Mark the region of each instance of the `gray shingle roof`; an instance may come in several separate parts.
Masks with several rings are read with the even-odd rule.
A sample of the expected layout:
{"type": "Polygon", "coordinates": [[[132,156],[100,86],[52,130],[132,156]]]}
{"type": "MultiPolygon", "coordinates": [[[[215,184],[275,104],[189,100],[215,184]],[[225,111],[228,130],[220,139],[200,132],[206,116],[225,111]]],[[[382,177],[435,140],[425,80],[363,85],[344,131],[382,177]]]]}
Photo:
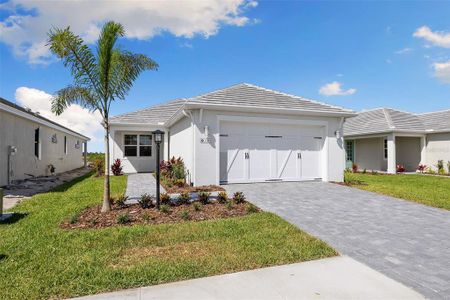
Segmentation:
{"type": "Polygon", "coordinates": [[[116,116],[111,118],[111,123],[123,123],[159,125],[167,121],[184,105],[214,105],[235,106],[251,108],[251,107],[295,110],[328,113],[344,113],[351,114],[355,112],[339,107],[326,104],[301,97],[287,94],[280,92],[271,90],[245,83],[236,85],[187,99],[179,99],[137,111],[116,116]]]}
{"type": "Polygon", "coordinates": [[[401,111],[389,108],[380,108],[372,110],[360,112],[358,116],[347,119],[344,125],[344,136],[350,136],[370,134],[385,132],[401,131],[412,132],[420,132],[450,130],[450,110],[446,111],[423,114],[415,114],[401,111]]]}
{"type": "Polygon", "coordinates": [[[188,99],[188,103],[195,104],[206,104],[227,105],[247,107],[270,108],[283,108],[285,109],[320,112],[340,113],[353,113],[353,111],[339,107],[319,102],[309,99],[268,89],[245,83],[243,83],[188,99]]]}
{"type": "Polygon", "coordinates": [[[419,118],[423,123],[426,129],[426,130],[441,131],[446,131],[446,130],[450,131],[450,109],[448,110],[435,112],[419,114],[418,116],[419,118]]]}
{"type": "Polygon", "coordinates": [[[139,124],[143,124],[160,125],[168,120],[172,116],[174,115],[176,111],[180,109],[186,101],[185,99],[177,99],[172,101],[158,105],[153,106],[148,108],[136,111],[115,116],[110,118],[111,123],[122,123],[139,124]]]}

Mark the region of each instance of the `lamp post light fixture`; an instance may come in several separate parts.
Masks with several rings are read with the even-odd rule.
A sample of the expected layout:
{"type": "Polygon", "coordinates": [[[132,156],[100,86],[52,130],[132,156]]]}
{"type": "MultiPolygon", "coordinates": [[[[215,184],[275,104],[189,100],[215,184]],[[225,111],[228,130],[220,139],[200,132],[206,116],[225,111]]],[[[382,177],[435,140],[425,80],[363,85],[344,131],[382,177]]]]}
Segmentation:
{"type": "Polygon", "coordinates": [[[156,146],[156,207],[159,211],[160,207],[160,145],[163,140],[163,138],[164,132],[160,130],[157,130],[152,132],[156,146]]]}

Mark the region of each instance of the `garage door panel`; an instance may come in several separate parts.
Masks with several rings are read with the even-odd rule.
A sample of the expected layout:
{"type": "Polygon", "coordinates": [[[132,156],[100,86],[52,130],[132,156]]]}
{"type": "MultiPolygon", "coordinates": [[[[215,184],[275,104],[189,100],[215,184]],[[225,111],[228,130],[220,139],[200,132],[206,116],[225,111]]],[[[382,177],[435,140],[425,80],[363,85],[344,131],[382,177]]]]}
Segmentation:
{"type": "Polygon", "coordinates": [[[316,138],[322,136],[323,129],[319,127],[278,124],[246,123],[245,122],[237,123],[223,122],[221,126],[220,155],[220,180],[227,182],[252,182],[272,180],[307,180],[321,177],[321,140],[316,138]]]}

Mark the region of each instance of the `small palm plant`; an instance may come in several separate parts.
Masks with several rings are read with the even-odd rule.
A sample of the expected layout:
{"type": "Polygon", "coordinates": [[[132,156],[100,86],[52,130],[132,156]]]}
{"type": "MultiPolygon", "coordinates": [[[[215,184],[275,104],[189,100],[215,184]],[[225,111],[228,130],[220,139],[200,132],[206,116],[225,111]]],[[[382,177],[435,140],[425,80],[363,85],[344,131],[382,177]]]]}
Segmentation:
{"type": "Polygon", "coordinates": [[[106,23],[103,27],[98,40],[95,53],[84,43],[82,38],[74,34],[69,27],[62,29],[57,28],[50,31],[48,43],[52,52],[63,61],[64,66],[70,69],[74,80],[72,84],[58,91],[52,100],[52,111],[57,115],[62,114],[65,109],[72,104],[78,104],[92,111],[99,111],[103,119],[102,124],[105,130],[105,167],[104,190],[102,212],[111,211],[110,196],[110,186],[109,177],[110,173],[109,144],[109,121],[110,109],[112,102],[118,99],[123,101],[140,73],[146,70],[154,70],[158,67],[157,63],[145,55],[132,53],[124,50],[116,45],[118,38],[124,36],[125,32],[121,24],[111,21],[106,23]]]}

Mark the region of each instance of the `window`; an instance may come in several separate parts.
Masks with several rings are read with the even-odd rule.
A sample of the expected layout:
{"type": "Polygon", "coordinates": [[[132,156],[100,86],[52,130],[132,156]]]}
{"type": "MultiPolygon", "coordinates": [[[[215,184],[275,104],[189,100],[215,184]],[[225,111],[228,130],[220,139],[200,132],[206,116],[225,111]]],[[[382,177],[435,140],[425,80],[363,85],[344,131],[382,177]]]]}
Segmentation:
{"type": "Polygon", "coordinates": [[[139,138],[139,156],[146,156],[144,157],[152,156],[152,135],[140,135],[139,138]]]}
{"type": "Polygon", "coordinates": [[[64,154],[68,155],[67,154],[67,136],[64,136],[64,154]]]}
{"type": "Polygon", "coordinates": [[[384,150],[384,159],[386,160],[388,157],[388,146],[387,139],[384,139],[384,146],[383,144],[384,150]]]}
{"type": "Polygon", "coordinates": [[[125,135],[124,138],[124,156],[127,157],[136,157],[137,155],[137,135],[125,135]]]}
{"type": "Polygon", "coordinates": [[[354,162],[354,152],[353,141],[346,141],[346,147],[347,161],[351,161],[354,162]]]}
{"type": "Polygon", "coordinates": [[[40,159],[40,129],[38,128],[36,129],[35,130],[34,147],[34,153],[36,158],[40,159]]]}

